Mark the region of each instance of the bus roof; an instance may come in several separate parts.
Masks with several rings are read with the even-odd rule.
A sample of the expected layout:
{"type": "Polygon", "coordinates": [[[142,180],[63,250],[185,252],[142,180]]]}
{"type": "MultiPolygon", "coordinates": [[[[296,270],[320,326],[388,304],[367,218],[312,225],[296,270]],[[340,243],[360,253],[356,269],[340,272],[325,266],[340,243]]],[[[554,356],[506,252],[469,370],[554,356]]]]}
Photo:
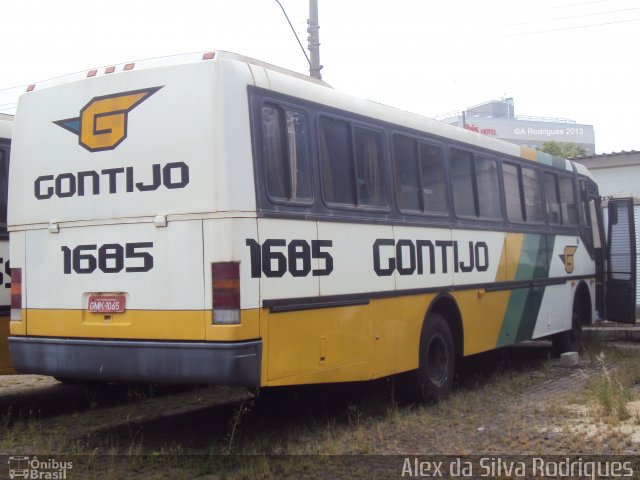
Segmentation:
{"type": "MultiPolygon", "coordinates": [[[[206,52],[200,52],[161,57],[117,64],[49,79],[30,86],[27,92],[91,78],[126,72],[132,70],[140,70],[194,63],[204,60],[225,61],[235,61],[263,69],[268,81],[265,87],[286,94],[291,94],[292,81],[297,84],[296,94],[303,92],[305,100],[324,104],[395,124],[401,125],[441,137],[455,140],[461,143],[496,151],[517,157],[535,161],[572,171],[575,167],[579,173],[591,177],[587,169],[580,164],[531,149],[444,123],[428,117],[335,90],[328,83],[291,70],[235,53],[219,50],[206,52]]],[[[259,79],[254,77],[256,84],[260,83],[259,79]]]]}

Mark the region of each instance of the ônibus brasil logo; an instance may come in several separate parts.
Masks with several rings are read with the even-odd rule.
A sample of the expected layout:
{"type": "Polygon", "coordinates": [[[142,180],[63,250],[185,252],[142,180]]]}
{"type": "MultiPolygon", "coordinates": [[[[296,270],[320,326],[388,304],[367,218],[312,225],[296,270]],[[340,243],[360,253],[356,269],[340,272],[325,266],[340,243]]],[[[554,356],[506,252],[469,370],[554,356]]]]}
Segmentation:
{"type": "Polygon", "coordinates": [[[159,86],[150,88],[137,90],[102,96],[95,97],[82,108],[78,117],[54,121],[55,124],[79,136],[79,144],[90,152],[102,151],[115,149],[127,136],[128,113],[163,87],[159,86]]]}

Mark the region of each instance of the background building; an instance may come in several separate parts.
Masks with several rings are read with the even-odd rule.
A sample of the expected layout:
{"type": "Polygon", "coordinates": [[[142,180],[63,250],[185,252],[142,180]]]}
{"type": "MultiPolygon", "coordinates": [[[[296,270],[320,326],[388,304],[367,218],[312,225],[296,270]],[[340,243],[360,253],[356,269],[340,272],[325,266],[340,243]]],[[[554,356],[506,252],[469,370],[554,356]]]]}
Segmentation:
{"type": "Polygon", "coordinates": [[[514,99],[510,97],[486,102],[472,107],[468,107],[466,111],[447,114],[440,116],[437,120],[473,131],[517,144],[536,148],[549,141],[565,142],[572,142],[584,148],[589,155],[595,153],[595,143],[594,130],[592,125],[577,124],[574,120],[565,119],[515,115],[514,99]]]}
{"type": "MultiPolygon", "coordinates": [[[[640,274],[640,152],[636,151],[586,156],[572,159],[587,167],[598,184],[600,196],[616,198],[629,197],[634,197],[634,211],[636,234],[636,271],[640,274]]],[[[640,312],[640,282],[636,279],[636,311],[640,312]]],[[[606,205],[603,210],[606,225],[608,214],[606,205]]]]}

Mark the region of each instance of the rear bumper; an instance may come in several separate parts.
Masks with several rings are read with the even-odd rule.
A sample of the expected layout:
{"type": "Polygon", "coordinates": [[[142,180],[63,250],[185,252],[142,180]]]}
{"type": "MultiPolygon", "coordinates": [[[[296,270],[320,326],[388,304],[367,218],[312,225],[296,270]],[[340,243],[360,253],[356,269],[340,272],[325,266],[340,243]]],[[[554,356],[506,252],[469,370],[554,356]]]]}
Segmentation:
{"type": "Polygon", "coordinates": [[[213,384],[240,385],[253,388],[260,387],[262,340],[242,342],[184,342],[78,339],[44,337],[26,337],[14,336],[9,338],[9,347],[14,368],[21,373],[29,373],[76,379],[138,383],[197,384],[213,384]]]}

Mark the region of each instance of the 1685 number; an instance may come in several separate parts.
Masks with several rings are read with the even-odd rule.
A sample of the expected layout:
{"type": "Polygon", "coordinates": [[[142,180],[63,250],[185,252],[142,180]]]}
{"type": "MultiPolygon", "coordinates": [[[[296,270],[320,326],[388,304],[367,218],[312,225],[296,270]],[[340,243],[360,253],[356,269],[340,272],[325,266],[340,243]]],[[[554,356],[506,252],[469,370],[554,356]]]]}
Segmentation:
{"type": "Polygon", "coordinates": [[[327,276],[333,271],[333,258],[329,252],[322,249],[332,246],[332,240],[311,240],[311,244],[304,239],[294,239],[287,244],[286,239],[268,239],[262,245],[253,239],[246,239],[246,245],[250,248],[251,262],[251,278],[259,278],[263,273],[266,277],[273,278],[283,277],[287,271],[294,277],[306,277],[310,273],[314,276],[327,276]],[[324,268],[312,269],[312,259],[324,260],[324,268]],[[277,247],[283,249],[278,251],[277,247]]]}
{"type": "Polygon", "coordinates": [[[70,274],[74,272],[78,274],[89,274],[94,272],[97,268],[104,273],[117,273],[123,270],[127,272],[147,272],[153,268],[153,256],[147,251],[143,250],[153,248],[153,242],[136,242],[123,245],[114,243],[99,246],[95,244],[79,245],[72,249],[66,246],[61,247],[63,254],[63,274],[70,274]]]}

